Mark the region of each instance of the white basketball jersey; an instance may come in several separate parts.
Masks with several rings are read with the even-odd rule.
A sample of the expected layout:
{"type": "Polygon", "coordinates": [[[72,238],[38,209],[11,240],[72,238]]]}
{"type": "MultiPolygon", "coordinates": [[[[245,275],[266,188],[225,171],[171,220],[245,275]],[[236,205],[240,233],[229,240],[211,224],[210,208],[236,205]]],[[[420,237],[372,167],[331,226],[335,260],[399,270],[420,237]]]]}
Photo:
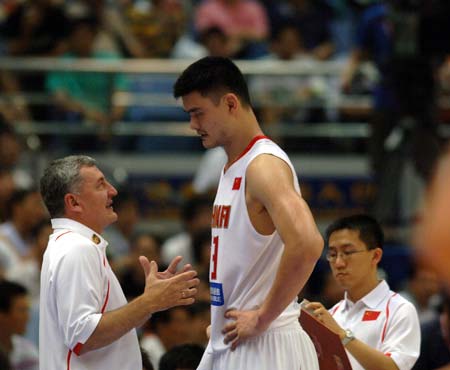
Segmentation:
{"type": "MultiPolygon", "coordinates": [[[[255,230],[249,218],[245,198],[246,171],[248,166],[254,158],[261,154],[270,154],[280,158],[289,165],[293,173],[295,189],[300,193],[299,185],[294,168],[285,152],[267,137],[259,136],[254,138],[242,155],[232,164],[226,172],[222,172],[214,204],[212,220],[212,236],[210,274],[211,306],[211,344],[213,352],[221,352],[230,346],[223,343],[224,336],[221,332],[227,321],[224,317],[225,312],[230,309],[249,310],[261,305],[267,296],[275,278],[284,248],[283,243],[277,231],[270,235],[262,235],[255,230]]],[[[298,320],[299,310],[297,303],[294,300],[277,319],[272,322],[271,328],[283,326],[298,320]]]]}

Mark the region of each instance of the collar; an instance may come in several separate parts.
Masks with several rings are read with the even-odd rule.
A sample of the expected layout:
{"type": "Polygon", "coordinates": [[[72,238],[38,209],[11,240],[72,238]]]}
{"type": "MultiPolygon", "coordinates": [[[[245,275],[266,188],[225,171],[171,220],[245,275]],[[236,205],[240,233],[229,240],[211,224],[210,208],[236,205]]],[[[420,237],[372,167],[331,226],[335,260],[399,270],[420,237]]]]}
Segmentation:
{"type": "Polygon", "coordinates": [[[53,228],[55,232],[59,230],[69,230],[79,234],[90,240],[92,242],[100,247],[105,247],[109,244],[102,236],[91,229],[85,225],[74,220],[67,218],[55,218],[50,220],[53,228]]]}
{"type": "Polygon", "coordinates": [[[348,297],[347,291],[345,294],[344,298],[345,302],[345,307],[348,308],[357,303],[362,302],[366,307],[374,309],[379,306],[379,305],[385,298],[389,293],[390,289],[386,281],[382,280],[375,288],[362,298],[358,301],[353,303],[348,297]]]}

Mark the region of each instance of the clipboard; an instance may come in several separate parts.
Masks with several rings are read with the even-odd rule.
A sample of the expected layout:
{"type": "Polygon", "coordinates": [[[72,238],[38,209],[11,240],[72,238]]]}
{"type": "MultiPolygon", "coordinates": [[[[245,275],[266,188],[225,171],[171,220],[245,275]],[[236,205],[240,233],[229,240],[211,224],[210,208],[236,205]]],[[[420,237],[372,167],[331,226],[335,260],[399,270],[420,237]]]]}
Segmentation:
{"type": "Polygon", "coordinates": [[[334,333],[303,308],[301,308],[299,320],[302,327],[310,337],[315,347],[318,357],[319,366],[321,370],[352,370],[346,351],[338,335],[334,333]]]}

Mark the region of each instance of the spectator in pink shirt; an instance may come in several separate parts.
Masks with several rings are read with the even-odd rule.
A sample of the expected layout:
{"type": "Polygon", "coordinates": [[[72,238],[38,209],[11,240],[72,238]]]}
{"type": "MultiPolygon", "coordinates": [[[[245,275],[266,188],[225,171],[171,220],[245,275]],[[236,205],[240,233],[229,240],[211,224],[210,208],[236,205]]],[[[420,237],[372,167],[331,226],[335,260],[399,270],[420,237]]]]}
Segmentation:
{"type": "Polygon", "coordinates": [[[266,51],[265,42],[269,34],[269,23],[267,14],[265,9],[259,1],[253,0],[204,0],[198,7],[195,14],[195,28],[198,33],[201,33],[207,29],[214,27],[219,28],[231,38],[235,57],[250,58],[254,58],[263,55],[266,51]]]}

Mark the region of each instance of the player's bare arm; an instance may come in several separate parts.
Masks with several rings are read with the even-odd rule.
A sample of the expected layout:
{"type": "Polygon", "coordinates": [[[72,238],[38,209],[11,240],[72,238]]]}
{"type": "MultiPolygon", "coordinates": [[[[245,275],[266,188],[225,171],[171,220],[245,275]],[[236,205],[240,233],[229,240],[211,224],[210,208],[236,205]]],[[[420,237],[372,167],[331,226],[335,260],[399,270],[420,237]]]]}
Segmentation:
{"type": "Polygon", "coordinates": [[[304,200],[296,191],[293,184],[293,174],[286,162],[272,155],[263,154],[254,159],[247,169],[246,180],[246,201],[256,210],[260,204],[259,211],[254,213],[250,212],[252,222],[257,230],[264,228],[270,229],[269,220],[279,233],[285,245],[275,281],[267,297],[257,310],[249,311],[227,311],[227,317],[236,320],[224,327],[225,342],[232,342],[232,349],[236,347],[242,340],[259,334],[266,329],[275,318],[279,316],[289,303],[293,301],[308,279],[323,249],[323,240],[317,228],[308,206],[304,200]]]}

